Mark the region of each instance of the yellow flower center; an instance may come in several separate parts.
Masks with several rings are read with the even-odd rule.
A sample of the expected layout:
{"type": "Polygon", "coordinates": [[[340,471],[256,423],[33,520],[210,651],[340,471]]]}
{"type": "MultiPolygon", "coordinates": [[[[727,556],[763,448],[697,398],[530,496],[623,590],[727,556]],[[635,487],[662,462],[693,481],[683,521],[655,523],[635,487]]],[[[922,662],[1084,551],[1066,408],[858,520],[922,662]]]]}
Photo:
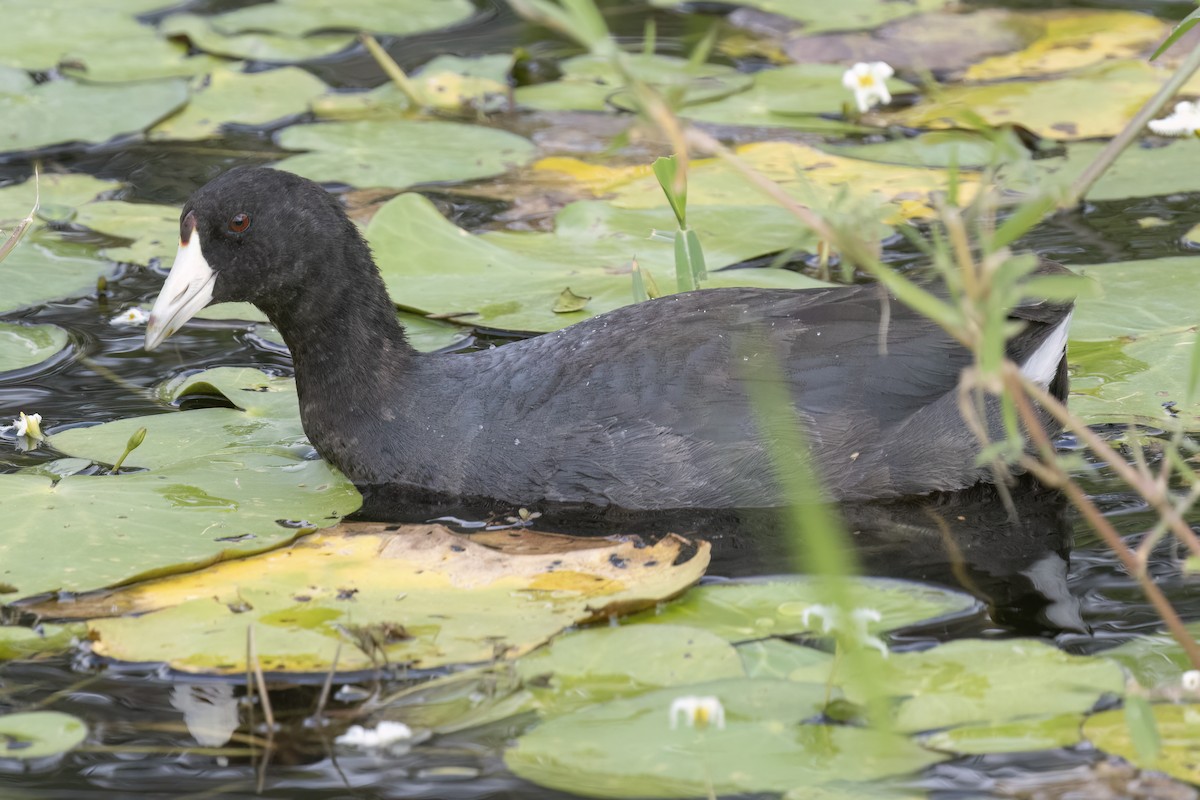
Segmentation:
{"type": "Polygon", "coordinates": [[[868,88],[873,87],[876,83],[876,79],[874,75],[868,73],[858,76],[858,83],[861,88],[868,88]]]}

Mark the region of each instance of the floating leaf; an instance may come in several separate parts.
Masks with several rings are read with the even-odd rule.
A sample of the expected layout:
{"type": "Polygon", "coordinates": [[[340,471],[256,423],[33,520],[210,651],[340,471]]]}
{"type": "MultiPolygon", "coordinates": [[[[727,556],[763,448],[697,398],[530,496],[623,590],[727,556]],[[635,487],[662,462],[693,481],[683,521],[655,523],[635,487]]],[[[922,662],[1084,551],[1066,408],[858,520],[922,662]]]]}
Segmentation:
{"type": "Polygon", "coordinates": [[[1027,13],[1023,16],[1044,26],[1041,35],[1020,52],[989,58],[967,69],[964,76],[968,81],[983,81],[1012,78],[1024,78],[1066,72],[1092,66],[1107,60],[1137,57],[1158,42],[1166,34],[1167,26],[1150,15],[1131,11],[1088,9],[1054,9],[1027,13]]]}
{"type": "MultiPolygon", "coordinates": [[[[441,55],[426,63],[409,78],[418,95],[425,98],[427,106],[443,109],[491,108],[495,98],[508,98],[507,74],[514,60],[511,55],[496,54],[469,58],[441,55]]],[[[362,92],[334,91],[314,100],[313,113],[320,118],[343,120],[376,119],[403,119],[412,115],[409,98],[391,81],[370,91],[362,92]]]]}
{"type": "Polygon", "coordinates": [[[301,37],[283,36],[264,32],[224,33],[214,27],[214,17],[189,14],[177,14],[166,18],[161,24],[162,31],[166,36],[186,38],[196,48],[205,52],[240,59],[281,63],[304,61],[332,55],[346,49],[354,44],[355,36],[347,34],[317,34],[301,37]]]}
{"type": "Polygon", "coordinates": [[[329,3],[322,0],[278,0],[273,3],[245,7],[211,17],[213,27],[226,33],[253,31],[267,31],[297,37],[326,30],[366,31],[397,36],[405,36],[447,27],[467,19],[476,11],[470,0],[442,0],[432,3],[427,0],[341,0],[337,3],[329,3]]]}
{"type": "Polygon", "coordinates": [[[101,254],[114,261],[148,266],[155,259],[171,259],[175,253],[179,237],[179,223],[180,209],[172,206],[118,201],[98,201],[80,205],[72,222],[76,224],[113,237],[132,240],[129,246],[113,246],[102,249],[101,254]]]}
{"type": "Polygon", "coordinates": [[[36,184],[32,178],[21,183],[0,188],[0,228],[9,228],[27,215],[39,193],[41,205],[50,208],[63,207],[72,209],[97,197],[100,193],[117,188],[119,184],[82,174],[67,174],[41,173],[36,184]]]}
{"type": "MultiPolygon", "coordinates": [[[[1180,168],[1180,164],[1192,163],[1200,157],[1200,138],[1192,137],[1170,141],[1160,145],[1136,144],[1125,150],[1085,196],[1093,202],[1184,193],[1200,192],[1200,172],[1180,168]]],[[[1064,191],[1094,159],[1106,144],[1091,142],[1069,143],[1064,155],[1040,159],[1034,162],[1034,181],[1027,185],[1018,182],[1011,186],[1031,193],[1064,191]]]]}
{"type": "Polygon", "coordinates": [[[67,346],[68,336],[65,330],[55,325],[22,325],[6,323],[0,323],[0,374],[8,371],[22,369],[38,364],[54,356],[67,346]]]}
{"type": "Polygon", "coordinates": [[[533,155],[534,147],[528,140],[507,132],[481,126],[431,121],[377,121],[367,120],[291,126],[279,134],[278,143],[286,149],[314,151],[287,158],[275,166],[321,182],[336,182],[358,187],[380,187],[403,188],[423,183],[462,181],[497,175],[525,162],[533,155]]]}
{"type": "MultiPolygon", "coordinates": [[[[736,4],[791,18],[801,24],[806,33],[874,28],[890,20],[939,9],[951,5],[952,0],[913,0],[901,3],[890,0],[841,0],[836,3],[814,3],[810,0],[737,0],[736,4]]],[[[679,0],[653,0],[652,4],[658,6],[679,6],[679,0]]]]}
{"type": "Polygon", "coordinates": [[[1155,704],[1151,708],[1161,741],[1159,756],[1155,759],[1148,759],[1140,755],[1134,743],[1124,710],[1110,710],[1091,716],[1084,722],[1083,735],[1098,749],[1125,759],[1143,769],[1159,771],[1183,781],[1194,783],[1200,782],[1200,741],[1195,734],[1200,721],[1200,705],[1193,704],[1181,705],[1155,704]]]}
{"type": "Polygon", "coordinates": [[[783,679],[800,682],[820,683],[828,680],[834,659],[831,653],[783,641],[779,639],[771,638],[758,641],[745,642],[737,646],[737,651],[742,660],[747,676],[756,679],[783,679]]]}
{"type": "Polygon", "coordinates": [[[1012,753],[1070,747],[1079,743],[1082,738],[1081,728],[1084,718],[1082,713],[1069,713],[1049,716],[1038,716],[996,723],[967,725],[938,732],[924,737],[921,742],[930,749],[966,754],[984,755],[998,753],[1012,753]]]}
{"type": "MultiPolygon", "coordinates": [[[[146,58],[147,66],[154,64],[157,59],[156,37],[153,29],[137,22],[135,15],[173,4],[168,0],[101,0],[83,5],[72,0],[44,0],[35,4],[9,0],[0,6],[11,23],[0,28],[0,64],[32,71],[50,71],[63,63],[96,53],[103,48],[136,51],[144,47],[150,51],[146,58]],[[112,45],[115,41],[121,44],[116,49],[112,45]]],[[[130,59],[141,58],[135,54],[130,59]]]]}
{"type": "Polygon", "coordinates": [[[203,77],[194,88],[191,102],[178,113],[157,124],[149,133],[150,139],[195,140],[215,137],[229,124],[262,126],[306,112],[311,102],[328,88],[323,82],[307,71],[294,67],[284,67],[263,72],[247,73],[224,69],[216,70],[203,77]]]}
{"type": "Polygon", "coordinates": [[[591,540],[595,547],[559,553],[515,556],[497,552],[437,525],[407,526],[368,525],[309,536],[289,549],[215,566],[202,572],[135,587],[105,598],[95,608],[134,611],[163,608],[140,616],[95,620],[89,624],[95,652],[125,661],[164,661],[185,672],[244,673],[247,629],[253,625],[256,650],[265,671],[329,671],[341,641],[337,669],[360,671],[387,662],[424,668],[518,656],[569,626],[626,609],[644,607],[677,594],[700,577],[708,563],[708,545],[677,565],[685,541],[673,535],[650,547],[636,541],[591,540]]]}
{"type": "MultiPolygon", "coordinates": [[[[1039,640],[956,640],[922,652],[893,653],[886,659],[873,651],[866,651],[856,664],[871,672],[871,678],[899,700],[894,712],[896,730],[908,732],[925,731],[971,723],[991,723],[1023,717],[1087,712],[1106,694],[1120,695],[1124,690],[1124,676],[1118,664],[1103,658],[1073,656],[1039,640]],[[1037,675],[1036,685],[1031,685],[1029,675],[1037,675]]],[[[855,665],[847,663],[845,681],[848,693],[859,683],[852,678],[855,665]]],[[[865,699],[851,695],[850,699],[861,703],[865,699]]]]}
{"type": "MultiPolygon", "coordinates": [[[[629,621],[637,623],[683,625],[704,629],[735,642],[812,632],[819,619],[808,624],[803,620],[805,610],[828,601],[828,594],[815,579],[798,577],[769,580],[711,584],[694,589],[678,601],[656,613],[639,615],[629,621]]],[[[856,606],[868,607],[881,613],[882,620],[867,627],[871,634],[888,631],[929,620],[974,612],[978,602],[963,594],[909,582],[881,579],[864,579],[853,584],[852,591],[856,606]]]]}
{"type": "Polygon", "coordinates": [[[0,759],[16,759],[29,760],[60,755],[72,749],[84,741],[88,732],[86,724],[76,717],[64,713],[52,711],[36,711],[0,715],[0,759]]]}
{"type": "MultiPolygon", "coordinates": [[[[495,232],[471,235],[446,221],[426,198],[410,193],[389,201],[374,217],[366,231],[392,298],[405,306],[429,313],[464,315],[462,322],[506,330],[552,331],[574,321],[551,311],[565,283],[578,295],[592,297],[582,314],[590,316],[632,303],[631,262],[635,255],[642,270],[657,274],[658,286],[674,285],[674,250],[671,242],[649,239],[653,229],[675,230],[674,217],[663,201],[645,211],[624,211],[599,202],[573,203],[557,215],[555,233],[495,232]]],[[[777,207],[709,207],[690,211],[691,224],[699,232],[711,270],[805,242],[787,213],[777,207]]],[[[779,269],[759,268],[712,272],[704,286],[753,286],[800,288],[822,285],[805,276],[779,269]]]]}
{"type": "MultiPolygon", "coordinates": [[[[583,55],[561,61],[562,77],[556,81],[520,87],[515,90],[514,97],[519,105],[540,110],[579,110],[602,111],[617,107],[631,110],[635,103],[634,98],[625,94],[626,80],[608,56],[583,55]]],[[[625,65],[637,78],[665,92],[681,92],[680,102],[687,105],[740,92],[751,84],[751,78],[728,66],[708,64],[694,64],[687,59],[658,55],[637,54],[627,57],[625,65]]]]}
{"type": "Polygon", "coordinates": [[[1200,402],[1185,403],[1192,347],[1196,337],[1195,308],[1190,298],[1200,291],[1200,274],[1194,257],[1173,257],[1161,259],[1091,266],[1080,269],[1081,274],[1098,282],[1104,296],[1079,298],[1072,323],[1070,357],[1073,367],[1070,403],[1073,411],[1089,423],[1136,420],[1151,425],[1181,425],[1188,430],[1200,430],[1200,402]],[[1162,292],[1164,284],[1173,287],[1171,292],[1162,292]]]}
{"type": "MultiPolygon", "coordinates": [[[[841,85],[845,66],[824,64],[798,64],[754,73],[752,86],[746,91],[710,102],[690,106],[682,111],[683,116],[696,120],[728,125],[754,125],[795,128],[823,131],[856,131],[862,128],[840,119],[830,119],[823,115],[842,114],[843,106],[853,101],[853,95],[841,85]]],[[[915,91],[915,86],[891,77],[885,83],[893,93],[915,91]]]]}
{"type": "Polygon", "coordinates": [[[218,67],[223,61],[207,55],[189,55],[188,47],[183,42],[171,42],[159,38],[150,27],[142,26],[142,36],[135,40],[123,39],[119,46],[113,46],[113,40],[93,38],[86,46],[73,48],[63,64],[63,74],[91,83],[115,83],[201,75],[218,67]]]}
{"type": "Polygon", "coordinates": [[[0,117],[6,121],[0,132],[0,151],[25,151],[71,142],[103,143],[118,134],[139,133],[185,103],[188,98],[186,84],[181,80],[153,81],[134,84],[88,86],[69,80],[57,80],[40,84],[19,93],[0,93],[0,117]]]}
{"type": "Polygon", "coordinates": [[[0,264],[0,278],[5,289],[0,295],[0,313],[52,300],[82,296],[94,292],[98,278],[109,273],[113,268],[111,263],[92,257],[86,248],[55,243],[51,248],[36,241],[26,240],[22,245],[11,252],[0,264]]]}
{"type": "MultiPolygon", "coordinates": [[[[7,626],[0,626],[0,661],[29,658],[41,654],[64,652],[86,636],[86,628],[81,624],[59,625],[41,624],[34,628],[7,626]]],[[[4,594],[0,592],[0,599],[4,594]]]]}
{"type": "Polygon", "coordinates": [[[515,747],[505,753],[505,763],[516,775],[548,788],[606,798],[682,798],[786,791],[797,787],[874,781],[915,772],[944,758],[898,736],[861,728],[805,724],[824,705],[824,685],[765,680],[731,679],[659,690],[598,705],[545,722],[519,738],[515,747]],[[672,730],[669,713],[673,701],[683,695],[717,697],[724,707],[726,724],[698,730],[683,724],[672,730]]]}

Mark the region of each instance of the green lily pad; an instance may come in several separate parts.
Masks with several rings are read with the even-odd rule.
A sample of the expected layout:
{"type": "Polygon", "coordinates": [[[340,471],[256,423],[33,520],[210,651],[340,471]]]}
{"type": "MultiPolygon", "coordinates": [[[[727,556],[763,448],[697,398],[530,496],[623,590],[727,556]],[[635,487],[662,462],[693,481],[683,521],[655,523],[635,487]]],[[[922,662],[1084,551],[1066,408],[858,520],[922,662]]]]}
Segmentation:
{"type": "Polygon", "coordinates": [[[217,68],[223,60],[206,55],[189,55],[188,48],[183,42],[172,42],[159,38],[151,28],[141,25],[142,35],[135,41],[123,40],[120,47],[114,47],[111,40],[94,40],[85,45],[73,48],[64,64],[63,72],[68,76],[92,83],[117,83],[158,79],[197,76],[217,68]]]}
{"type": "Polygon", "coordinates": [[[40,363],[60,352],[68,344],[68,335],[65,330],[55,325],[20,325],[8,323],[0,323],[0,373],[26,368],[40,363]]]}
{"type": "Polygon", "coordinates": [[[1137,421],[1152,425],[1181,426],[1190,430],[1200,429],[1200,401],[1185,405],[1186,386],[1196,334],[1194,306],[1190,299],[1200,288],[1200,261],[1191,256],[1090,266],[1078,271],[1098,282],[1104,295],[1079,299],[1072,324],[1069,356],[1073,368],[1070,403],[1073,411],[1090,424],[1113,421],[1137,421]],[[1162,292],[1162,286],[1172,286],[1171,292],[1162,292]]]}
{"type": "Polygon", "coordinates": [[[38,654],[59,653],[64,652],[86,636],[86,628],[81,624],[57,625],[43,624],[33,628],[10,626],[0,626],[0,661],[30,658],[38,654]]]}
{"type": "MultiPolygon", "coordinates": [[[[709,102],[690,106],[682,111],[682,115],[695,120],[727,125],[786,127],[826,131],[854,131],[862,128],[839,119],[828,119],[818,115],[840,114],[846,104],[853,104],[853,94],[841,84],[845,66],[826,64],[798,64],[755,73],[749,90],[709,102]]],[[[891,78],[885,82],[892,93],[914,91],[916,87],[899,79],[891,78]]]]}
{"type": "Polygon", "coordinates": [[[9,229],[26,217],[33,208],[35,200],[39,195],[42,208],[64,207],[72,209],[97,197],[100,193],[117,188],[120,184],[110,181],[101,180],[85,174],[60,174],[51,173],[40,175],[36,185],[32,178],[21,183],[0,188],[0,228],[9,229]]]}
{"type": "Polygon", "coordinates": [[[187,102],[188,96],[185,82],[179,80],[153,81],[132,84],[87,86],[70,80],[56,80],[37,85],[22,92],[0,94],[0,117],[6,121],[0,133],[0,151],[24,151],[70,142],[100,143],[120,134],[139,133],[187,102]]]}
{"type": "Polygon", "coordinates": [[[215,70],[194,84],[192,100],[178,113],[157,124],[148,134],[151,140],[195,140],[217,137],[226,124],[261,126],[306,112],[312,100],[321,95],[327,88],[323,82],[307,71],[294,67],[284,67],[263,72],[245,73],[227,69],[215,70]]]}
{"type": "Polygon", "coordinates": [[[0,281],[4,286],[4,291],[0,293],[0,312],[5,312],[57,299],[82,296],[94,292],[98,278],[111,272],[114,266],[107,261],[92,257],[87,248],[57,243],[52,247],[26,239],[0,263],[0,281]]]}
{"type": "MultiPolygon", "coordinates": [[[[914,0],[910,2],[898,3],[891,0],[842,0],[836,3],[814,3],[809,0],[738,0],[735,4],[794,19],[802,26],[805,33],[865,29],[873,28],[891,20],[945,7],[952,4],[952,0],[914,0]]],[[[652,5],[671,7],[679,4],[679,0],[652,0],[652,5]]]]}
{"type": "MultiPolygon", "coordinates": [[[[634,301],[630,263],[635,256],[641,269],[651,273],[661,290],[670,291],[675,287],[673,242],[669,239],[650,239],[652,230],[675,230],[676,223],[664,200],[657,208],[635,211],[616,209],[602,202],[573,203],[557,215],[555,233],[495,232],[471,235],[445,220],[427,198],[407,193],[388,202],[373,218],[366,232],[393,299],[399,304],[429,313],[466,315],[462,321],[488,328],[547,332],[634,301]],[[568,285],[575,294],[591,298],[584,309],[570,313],[554,313],[555,302],[568,285]]],[[[758,206],[749,208],[715,207],[689,209],[689,224],[698,231],[711,272],[704,286],[746,285],[785,288],[804,288],[822,284],[794,272],[765,268],[712,271],[760,255],[802,244],[807,240],[781,208],[758,206]]]]}
{"type": "MultiPolygon", "coordinates": [[[[1200,139],[1194,137],[1169,141],[1161,145],[1137,144],[1125,150],[1086,195],[1092,202],[1196,192],[1200,191],[1200,175],[1196,170],[1184,169],[1180,165],[1195,163],[1200,157],[1200,139]]],[[[1010,187],[1033,193],[1065,190],[1095,158],[1105,144],[1093,142],[1069,143],[1064,155],[1033,161],[1035,181],[1028,185],[1018,182],[1010,187]]]]}
{"type": "Polygon", "coordinates": [[[953,165],[961,169],[976,170],[1001,163],[1002,150],[995,142],[978,132],[961,130],[929,131],[916,136],[879,142],[851,145],[821,145],[822,150],[849,158],[905,166],[947,168],[953,165]]]}
{"type": "Polygon", "coordinates": [[[846,663],[844,679],[849,698],[860,703],[864,698],[854,696],[854,667],[870,671],[870,677],[898,699],[894,723],[896,730],[908,732],[926,731],[972,723],[994,723],[1018,718],[1087,712],[1106,694],[1123,694],[1125,676],[1117,663],[1102,658],[1073,656],[1039,640],[957,640],[920,652],[892,653],[888,659],[869,649],[858,662],[846,663]],[[1030,676],[1036,676],[1036,683],[1031,683],[1030,676]]]}
{"type": "Polygon", "coordinates": [[[1200,740],[1195,733],[1200,721],[1200,705],[1193,704],[1181,705],[1155,704],[1151,708],[1161,742],[1161,749],[1156,759],[1147,759],[1140,754],[1133,742],[1124,710],[1117,709],[1090,716],[1084,723],[1083,734],[1098,749],[1120,757],[1143,769],[1159,771],[1188,783],[1200,783],[1200,740]]]}
{"type": "Polygon", "coordinates": [[[945,758],[896,735],[852,727],[804,724],[824,704],[824,686],[783,681],[729,679],[659,690],[598,705],[545,722],[519,738],[515,747],[505,752],[505,764],[519,776],[545,787],[604,798],[685,798],[701,796],[786,791],[797,787],[874,781],[912,773],[945,758]],[[724,707],[725,725],[698,730],[683,724],[671,729],[671,703],[683,695],[716,697],[724,707]]]}
{"type": "Polygon", "coordinates": [[[762,640],[745,642],[737,646],[737,651],[742,660],[747,677],[758,679],[776,679],[816,683],[827,681],[835,658],[831,653],[771,638],[762,640]]]}
{"type": "Polygon", "coordinates": [[[165,19],[160,26],[163,34],[172,37],[186,38],[193,46],[204,52],[239,59],[278,63],[305,61],[329,56],[344,50],[353,45],[356,39],[353,35],[338,33],[318,34],[300,37],[286,36],[263,32],[226,33],[214,28],[214,17],[189,14],[176,14],[165,19]]]}
{"type": "MultiPolygon", "coordinates": [[[[16,589],[13,600],[56,591],[81,592],[178,571],[194,569],[219,560],[250,554],[282,544],[313,528],[332,524],[361,504],[357,491],[320,461],[304,461],[301,453],[264,452],[263,448],[176,462],[160,470],[120,475],[72,476],[55,481],[39,475],[0,474],[0,512],[9,523],[8,533],[0,543],[0,581],[16,589]]],[[[123,445],[104,459],[115,460],[123,445]]]]}
{"type": "Polygon", "coordinates": [[[242,674],[246,668],[247,627],[253,625],[256,649],[265,671],[326,672],[334,668],[359,671],[391,662],[425,668],[519,656],[567,627],[622,608],[643,607],[675,594],[700,577],[708,563],[708,548],[677,564],[685,540],[671,536],[650,547],[634,541],[598,542],[594,548],[523,555],[498,553],[437,525],[401,526],[379,524],[317,534],[289,548],[124,590],[94,604],[97,610],[153,611],[132,616],[92,621],[88,626],[96,653],[127,661],[166,661],[178,670],[242,674]]]}
{"type": "Polygon", "coordinates": [[[471,180],[500,174],[529,160],[534,152],[534,145],[524,138],[492,128],[448,122],[422,121],[380,121],[366,120],[291,126],[277,136],[278,145],[287,149],[314,151],[287,158],[274,166],[318,181],[341,183],[353,186],[403,188],[419,184],[471,180]]]}
{"type": "Polygon", "coordinates": [[[0,715],[0,759],[18,759],[27,760],[60,755],[72,749],[83,742],[89,730],[83,721],[69,714],[51,711],[35,711],[0,715]]]}
{"type": "Polygon", "coordinates": [[[94,426],[63,431],[51,437],[53,445],[63,453],[104,463],[115,462],[131,435],[143,426],[148,430],[145,440],[124,462],[124,467],[140,467],[157,470],[207,455],[218,457],[234,457],[257,451],[295,460],[303,456],[296,451],[304,439],[293,379],[274,377],[255,369],[215,368],[170,382],[158,390],[164,402],[172,402],[185,395],[222,395],[238,408],[205,408],[192,411],[127,418],[94,426]]]}
{"type": "MultiPolygon", "coordinates": [[[[595,55],[581,55],[561,62],[562,77],[556,81],[517,88],[513,94],[517,103],[526,107],[541,110],[603,111],[614,107],[633,108],[633,98],[623,96],[626,81],[608,57],[595,55]]],[[[727,66],[708,64],[693,64],[687,59],[651,54],[627,55],[626,64],[631,72],[640,79],[666,92],[677,91],[682,93],[681,103],[690,104],[741,92],[751,84],[752,79],[727,66]]]]}
{"type": "Polygon", "coordinates": [[[1083,713],[1068,713],[1049,716],[1042,716],[990,724],[967,725],[942,731],[923,737],[922,744],[932,749],[957,753],[985,755],[989,754],[1025,752],[1074,746],[1082,740],[1083,713]]]}
{"type": "MultiPolygon", "coordinates": [[[[804,611],[828,601],[828,591],[815,579],[800,577],[761,581],[714,584],[691,589],[685,596],[658,612],[639,615],[630,619],[631,623],[658,625],[683,625],[705,629],[734,643],[774,636],[794,635],[819,630],[822,621],[815,619],[806,625],[804,611]]],[[[872,608],[883,618],[866,626],[872,634],[906,627],[924,621],[975,612],[978,602],[964,594],[920,584],[887,579],[860,579],[851,588],[856,607],[872,608]]]]}
{"type": "MultiPolygon", "coordinates": [[[[1123,666],[1143,687],[1157,689],[1179,686],[1182,674],[1193,668],[1187,654],[1171,635],[1164,633],[1145,636],[1138,636],[1113,649],[1104,651],[1104,656],[1111,658],[1123,666]]],[[[1189,633],[1194,637],[1200,634],[1200,625],[1193,624],[1188,626],[1189,633]]]]}
{"type": "Polygon", "coordinates": [[[213,27],[226,33],[253,31],[267,31],[296,37],[327,30],[365,31],[396,36],[405,36],[447,27],[468,19],[476,11],[470,0],[440,0],[432,3],[425,0],[343,0],[335,4],[321,0],[279,0],[273,3],[249,6],[212,17],[213,27]]]}
{"type": "MultiPolygon", "coordinates": [[[[161,0],[100,0],[82,5],[71,0],[48,0],[34,4],[11,1],[0,6],[12,23],[0,30],[0,64],[32,71],[49,71],[60,64],[78,60],[86,64],[85,57],[96,57],[101,49],[138,51],[144,48],[150,53],[128,55],[131,60],[142,59],[148,73],[141,77],[158,77],[149,70],[160,58],[153,29],[138,22],[134,16],[172,4],[161,0]],[[112,47],[113,42],[120,42],[120,47],[112,47]]],[[[100,58],[116,59],[124,57],[114,55],[100,58]]],[[[96,65],[101,72],[108,68],[96,65]]]]}
{"type": "MultiPolygon", "coordinates": [[[[427,63],[409,77],[413,88],[427,107],[452,111],[471,108],[491,108],[499,97],[507,98],[507,74],[513,62],[512,55],[489,55],[471,58],[442,55],[427,63]]],[[[414,112],[409,99],[394,83],[388,82],[372,90],[363,92],[332,91],[313,102],[313,113],[319,118],[336,120],[401,119],[411,117],[414,112]]]]}
{"type": "Polygon", "coordinates": [[[118,201],[96,201],[79,206],[73,223],[110,236],[132,240],[131,245],[106,247],[100,253],[112,261],[142,265],[149,265],[155,258],[170,260],[176,251],[179,235],[179,223],[180,209],[172,206],[118,201]]]}

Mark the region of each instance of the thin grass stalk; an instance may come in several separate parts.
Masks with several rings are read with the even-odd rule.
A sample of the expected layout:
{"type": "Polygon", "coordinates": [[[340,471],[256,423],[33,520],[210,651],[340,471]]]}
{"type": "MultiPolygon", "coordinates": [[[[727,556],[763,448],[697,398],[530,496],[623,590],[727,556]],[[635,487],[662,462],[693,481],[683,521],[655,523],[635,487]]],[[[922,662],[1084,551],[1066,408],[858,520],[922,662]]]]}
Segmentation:
{"type": "Polygon", "coordinates": [[[1005,381],[1031,438],[1041,451],[1047,466],[1061,475],[1060,488],[1136,579],[1169,631],[1186,654],[1193,667],[1200,670],[1200,647],[1187,630],[1174,608],[1159,588],[1140,566],[1138,558],[1078,484],[1069,477],[1054,458],[1053,444],[1038,418],[1026,389],[1028,383],[1015,364],[1008,362],[1005,366],[1005,381]]]}

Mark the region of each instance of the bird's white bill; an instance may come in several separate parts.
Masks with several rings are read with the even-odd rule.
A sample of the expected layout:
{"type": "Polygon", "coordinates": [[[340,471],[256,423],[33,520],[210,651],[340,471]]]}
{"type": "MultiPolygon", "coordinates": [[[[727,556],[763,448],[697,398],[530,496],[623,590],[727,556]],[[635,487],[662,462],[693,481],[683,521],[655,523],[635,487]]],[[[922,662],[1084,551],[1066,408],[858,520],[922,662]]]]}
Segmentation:
{"type": "Polygon", "coordinates": [[[154,350],[161,342],[174,333],[211,301],[215,275],[203,255],[200,235],[197,230],[192,230],[187,242],[181,242],[175,260],[150,313],[145,336],[145,350],[154,350]]]}

